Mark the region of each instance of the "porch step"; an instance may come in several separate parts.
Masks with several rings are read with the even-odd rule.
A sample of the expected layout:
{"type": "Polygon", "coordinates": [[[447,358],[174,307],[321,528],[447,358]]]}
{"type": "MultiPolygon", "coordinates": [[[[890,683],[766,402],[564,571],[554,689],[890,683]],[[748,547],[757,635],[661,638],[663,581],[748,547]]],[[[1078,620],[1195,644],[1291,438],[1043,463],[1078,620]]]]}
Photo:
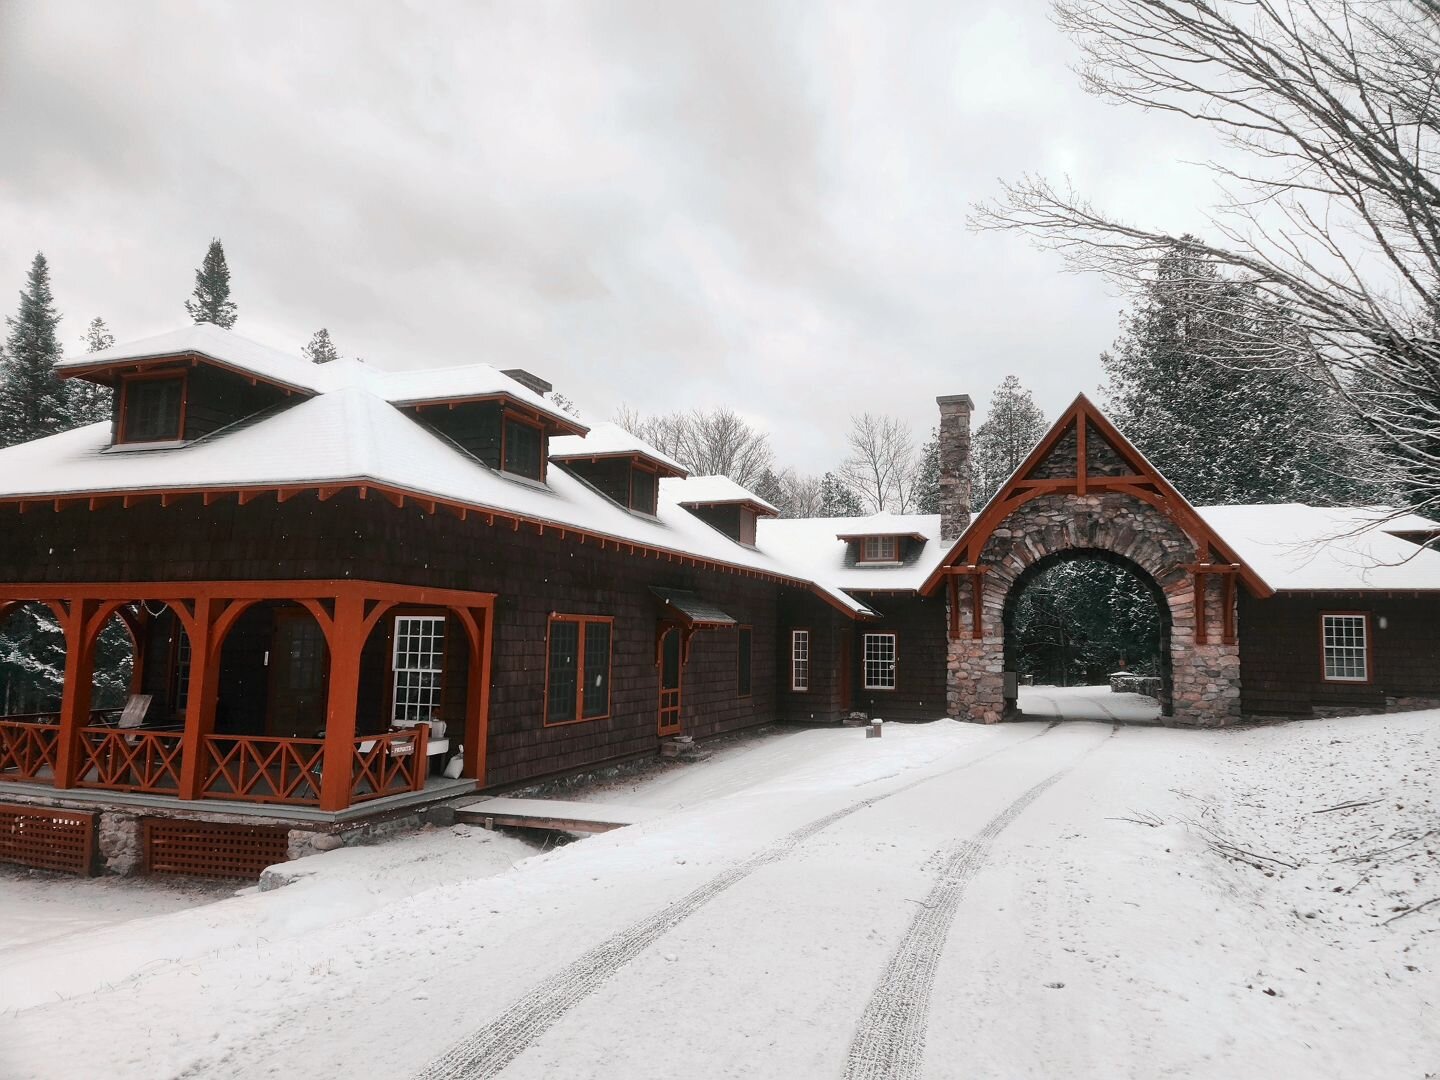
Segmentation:
{"type": "Polygon", "coordinates": [[[712,752],[693,742],[692,736],[678,736],[664,740],[660,745],[660,751],[663,758],[687,761],[702,761],[708,759],[712,752]]]}
{"type": "Polygon", "coordinates": [[[654,815],[654,811],[624,806],[561,800],[516,798],[498,796],[481,798],[458,807],[455,814],[458,822],[492,828],[497,826],[593,833],[605,832],[640,822],[654,815]]]}

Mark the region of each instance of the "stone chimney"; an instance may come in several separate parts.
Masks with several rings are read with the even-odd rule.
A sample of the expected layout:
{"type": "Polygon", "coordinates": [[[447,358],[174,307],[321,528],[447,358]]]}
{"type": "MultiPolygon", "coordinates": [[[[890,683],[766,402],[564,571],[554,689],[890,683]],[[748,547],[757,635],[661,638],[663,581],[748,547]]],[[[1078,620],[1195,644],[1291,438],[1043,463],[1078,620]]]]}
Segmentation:
{"type": "Polygon", "coordinates": [[[538,394],[543,396],[553,390],[552,384],[524,369],[504,369],[501,373],[538,394]]]}
{"type": "Polygon", "coordinates": [[[936,397],[940,410],[939,443],[939,498],[942,540],[951,541],[959,537],[969,522],[971,513],[970,444],[970,420],[974,403],[968,394],[936,397]]]}

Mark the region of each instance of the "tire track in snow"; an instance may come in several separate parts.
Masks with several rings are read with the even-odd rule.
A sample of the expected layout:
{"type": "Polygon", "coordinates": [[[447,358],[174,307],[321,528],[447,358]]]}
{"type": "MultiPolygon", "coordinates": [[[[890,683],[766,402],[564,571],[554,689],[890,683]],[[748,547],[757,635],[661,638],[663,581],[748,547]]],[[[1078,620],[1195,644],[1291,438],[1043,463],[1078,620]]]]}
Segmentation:
{"type": "Polygon", "coordinates": [[[416,1075],[415,1080],[483,1080],[499,1073],[570,1010],[603,985],[615,973],[679,924],[718,896],[762,868],[787,858],[803,842],[852,814],[924,784],[958,773],[1049,733],[1059,724],[1057,720],[1035,735],[1007,744],[944,772],[920,778],[881,795],[859,800],[799,827],[753,855],[713,877],[684,896],[611,937],[545,979],[484,1026],[470,1034],[416,1075]]]}
{"type": "Polygon", "coordinates": [[[867,1004],[849,1050],[844,1073],[845,1080],[910,1080],[919,1076],[923,1060],[930,999],[941,954],[966,887],[987,858],[992,841],[1036,799],[1072,771],[1090,753],[1120,730],[1117,722],[1106,739],[1090,747],[1070,763],[1033,786],[989,820],[976,836],[953,845],[947,852],[938,877],[906,931],[867,1004]]]}

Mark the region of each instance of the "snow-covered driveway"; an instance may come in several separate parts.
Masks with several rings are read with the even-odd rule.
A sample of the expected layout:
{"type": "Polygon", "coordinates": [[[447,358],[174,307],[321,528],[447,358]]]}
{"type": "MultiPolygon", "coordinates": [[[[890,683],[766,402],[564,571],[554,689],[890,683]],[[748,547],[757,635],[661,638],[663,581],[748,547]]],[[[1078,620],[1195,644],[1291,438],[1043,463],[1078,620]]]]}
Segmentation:
{"type": "MultiPolygon", "coordinates": [[[[655,820],[510,864],[515,842],[459,829],[418,839],[435,857],[489,843],[502,858],[458,881],[409,871],[425,885],[383,879],[401,845],[338,854],[374,860],[380,876],[350,880],[376,902],[347,894],[344,918],[322,919],[333,894],[310,879],[271,893],[82,934],[59,953],[47,942],[23,955],[25,988],[0,982],[1,1077],[383,1077],[820,1077],[1425,1076],[1438,1062],[1436,915],[1422,910],[1382,927],[1402,884],[1387,868],[1375,896],[1329,889],[1327,850],[1350,811],[1313,813],[1361,793],[1378,800],[1359,812],[1393,835],[1435,810],[1440,716],[1431,712],[1219,734],[1089,723],[891,726],[879,741],[854,730],[805,731],[777,737],[613,797],[668,806],[655,820]],[[47,992],[47,955],[58,963],[92,954],[106,976],[47,992]],[[134,952],[137,940],[168,945],[126,976],[114,957],[134,952]],[[1220,842],[1251,859],[1222,858],[1220,842]]],[[[1400,875],[1422,892],[1437,879],[1423,838],[1400,875]]]]}

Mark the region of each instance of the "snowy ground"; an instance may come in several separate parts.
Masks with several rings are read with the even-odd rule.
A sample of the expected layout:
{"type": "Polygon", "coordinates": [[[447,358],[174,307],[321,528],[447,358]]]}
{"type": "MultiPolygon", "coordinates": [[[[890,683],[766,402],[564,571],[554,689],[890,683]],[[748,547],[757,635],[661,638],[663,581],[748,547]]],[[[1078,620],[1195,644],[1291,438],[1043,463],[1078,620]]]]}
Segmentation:
{"type": "Polygon", "coordinates": [[[1427,1077],[1440,1068],[1440,903],[1406,911],[1439,896],[1440,711],[1215,732],[1075,723],[889,725],[879,741],[851,728],[788,732],[607,790],[599,797],[660,810],[650,821],[541,854],[511,838],[468,829],[437,830],[375,848],[345,850],[291,865],[292,886],[0,948],[0,1077],[82,1077],[573,1077],[1427,1077]]]}

